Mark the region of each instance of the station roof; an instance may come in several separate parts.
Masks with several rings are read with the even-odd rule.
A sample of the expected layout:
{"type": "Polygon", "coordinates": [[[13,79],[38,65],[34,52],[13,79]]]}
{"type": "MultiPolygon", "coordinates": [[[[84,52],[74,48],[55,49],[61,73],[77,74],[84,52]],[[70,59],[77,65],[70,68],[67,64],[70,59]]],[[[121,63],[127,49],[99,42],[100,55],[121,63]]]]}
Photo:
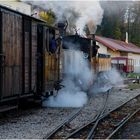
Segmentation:
{"type": "Polygon", "coordinates": [[[107,47],[114,51],[120,51],[132,53],[140,53],[140,47],[137,46],[131,43],[127,43],[123,41],[113,39],[99,36],[95,36],[96,41],[97,41],[107,47]]]}

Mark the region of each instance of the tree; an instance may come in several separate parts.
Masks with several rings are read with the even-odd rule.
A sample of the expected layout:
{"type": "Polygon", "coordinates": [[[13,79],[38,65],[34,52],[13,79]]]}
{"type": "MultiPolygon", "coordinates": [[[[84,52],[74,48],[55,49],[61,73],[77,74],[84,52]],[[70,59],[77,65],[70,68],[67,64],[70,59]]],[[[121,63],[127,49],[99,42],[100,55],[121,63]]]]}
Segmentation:
{"type": "Polygon", "coordinates": [[[40,18],[46,21],[47,21],[48,25],[53,25],[55,22],[55,18],[56,20],[55,14],[51,11],[53,10],[50,10],[46,11],[41,11],[39,14],[40,18]]]}
{"type": "Polygon", "coordinates": [[[117,40],[121,40],[121,34],[122,34],[119,27],[115,26],[117,27],[114,29],[114,38],[119,39],[117,40]]]}
{"type": "Polygon", "coordinates": [[[111,38],[125,40],[125,36],[126,28],[124,25],[125,19],[125,15],[127,8],[128,2],[112,1],[101,1],[101,5],[104,10],[104,15],[101,26],[100,27],[99,29],[98,27],[97,33],[99,33],[104,36],[111,38]]]}
{"type": "Polygon", "coordinates": [[[140,2],[138,1],[131,1],[127,2],[123,1],[124,2],[118,1],[101,1],[101,5],[104,10],[104,16],[100,28],[98,28],[97,33],[106,37],[122,40],[124,41],[126,32],[128,32],[129,40],[129,42],[131,42],[139,46],[140,46],[140,2]]]}
{"type": "Polygon", "coordinates": [[[129,36],[129,40],[133,43],[139,46],[140,46],[140,3],[139,1],[135,1],[134,3],[133,1],[133,4],[129,6],[128,11],[129,15],[128,18],[128,22],[129,36]]]}

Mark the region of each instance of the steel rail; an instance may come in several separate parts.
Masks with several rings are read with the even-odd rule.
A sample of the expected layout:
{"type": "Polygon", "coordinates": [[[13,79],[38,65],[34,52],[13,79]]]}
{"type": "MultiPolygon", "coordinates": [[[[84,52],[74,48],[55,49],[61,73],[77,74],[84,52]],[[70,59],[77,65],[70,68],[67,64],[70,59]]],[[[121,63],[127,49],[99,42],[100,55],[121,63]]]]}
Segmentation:
{"type": "MultiPolygon", "coordinates": [[[[72,138],[74,135],[81,131],[83,130],[81,129],[83,129],[89,125],[91,124],[96,122],[101,116],[101,114],[102,116],[104,112],[106,107],[109,94],[111,90],[111,89],[107,91],[107,95],[105,101],[103,105],[103,107],[95,117],[93,120],[88,123],[84,125],[83,125],[70,134],[66,139],[72,138]]],[[[90,133],[92,133],[91,131],[90,133]]],[[[94,125],[95,124],[93,124],[93,125],[94,125]]]]}
{"type": "Polygon", "coordinates": [[[97,118],[100,119],[97,121],[100,121],[100,120],[105,118],[107,116],[112,112],[120,108],[126,104],[139,96],[140,96],[140,94],[139,94],[134,97],[125,102],[120,105],[119,105],[114,109],[112,109],[104,114],[102,114],[99,118],[98,117],[98,115],[93,119],[95,120],[93,120],[88,123],[83,125],[69,135],[66,139],[73,138],[74,136],[75,135],[81,131],[86,127],[91,124],[96,122],[97,120],[97,118]]]}
{"type": "Polygon", "coordinates": [[[74,131],[68,136],[67,135],[66,139],[73,138],[73,136],[84,129],[84,128],[93,123],[96,121],[99,115],[100,114],[97,114],[94,119],[90,122],[86,124],[83,125],[74,131]]]}
{"type": "Polygon", "coordinates": [[[94,137],[94,132],[100,120],[100,118],[104,113],[106,109],[108,99],[110,91],[109,89],[107,92],[107,94],[106,99],[104,104],[103,107],[103,108],[99,114],[99,116],[98,116],[96,121],[89,133],[86,139],[92,139],[93,135],[94,137]]]}
{"type": "Polygon", "coordinates": [[[124,120],[123,118],[123,122],[122,120],[121,122],[118,126],[106,139],[110,139],[123,127],[134,115],[140,111],[140,108],[137,109],[137,110],[132,113],[128,115],[127,116],[124,120]]]}
{"type": "Polygon", "coordinates": [[[77,112],[72,113],[69,117],[64,120],[64,122],[63,122],[56,127],[51,133],[50,131],[50,134],[42,138],[45,139],[50,139],[54,136],[52,135],[55,135],[59,130],[60,129],[66,124],[76,117],[80,112],[82,109],[83,108],[81,108],[76,111],[77,112]]]}

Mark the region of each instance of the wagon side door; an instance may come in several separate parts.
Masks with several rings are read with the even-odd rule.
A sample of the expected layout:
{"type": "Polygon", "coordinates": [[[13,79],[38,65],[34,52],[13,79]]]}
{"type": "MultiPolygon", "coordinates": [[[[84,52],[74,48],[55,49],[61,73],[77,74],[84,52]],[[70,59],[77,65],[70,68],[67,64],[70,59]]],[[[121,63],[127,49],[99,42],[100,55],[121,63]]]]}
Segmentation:
{"type": "Polygon", "coordinates": [[[36,93],[37,87],[37,23],[36,22],[32,22],[32,44],[31,49],[32,47],[31,52],[31,92],[32,90],[35,94],[36,93]]]}
{"type": "Polygon", "coordinates": [[[31,90],[31,20],[27,18],[24,18],[23,21],[23,94],[29,94],[31,90]]]}
{"type": "Polygon", "coordinates": [[[2,91],[3,85],[2,87],[3,79],[3,64],[4,56],[2,46],[2,13],[0,10],[0,99],[2,95],[2,91]]]}
{"type": "Polygon", "coordinates": [[[21,94],[22,90],[21,85],[22,87],[22,81],[21,77],[22,69],[22,57],[21,53],[22,49],[22,16],[19,15],[12,12],[10,12],[6,10],[1,10],[1,15],[0,13],[1,19],[0,17],[1,23],[1,36],[0,59],[0,70],[1,84],[0,82],[1,88],[0,87],[1,93],[1,99],[3,99],[9,97],[13,97],[18,95],[21,94]]]}
{"type": "Polygon", "coordinates": [[[43,27],[42,25],[38,25],[37,28],[37,93],[40,94],[44,91],[44,78],[45,74],[44,76],[45,71],[44,64],[45,60],[44,62],[44,47],[43,42],[44,36],[43,31],[43,27]]]}

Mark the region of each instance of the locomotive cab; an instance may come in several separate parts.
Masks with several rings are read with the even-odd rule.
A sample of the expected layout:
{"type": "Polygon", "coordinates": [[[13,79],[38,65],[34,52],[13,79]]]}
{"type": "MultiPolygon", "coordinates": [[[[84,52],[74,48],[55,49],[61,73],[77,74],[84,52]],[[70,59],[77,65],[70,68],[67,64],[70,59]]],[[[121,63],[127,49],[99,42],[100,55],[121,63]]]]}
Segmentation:
{"type": "Polygon", "coordinates": [[[87,38],[79,36],[77,33],[76,35],[72,35],[66,36],[63,38],[63,49],[66,50],[72,49],[77,50],[78,50],[82,51],[85,57],[86,58],[87,58],[90,63],[92,68],[95,73],[97,73],[101,71],[106,71],[111,69],[111,60],[110,55],[102,54],[98,53],[98,49],[101,48],[96,44],[95,35],[93,34],[89,35],[87,38]]]}
{"type": "Polygon", "coordinates": [[[91,44],[91,39],[87,38],[84,38],[76,34],[77,35],[72,35],[64,37],[63,40],[63,49],[68,49],[79,50],[83,52],[85,56],[86,57],[87,57],[89,61],[91,60],[93,53],[92,53],[94,49],[92,49],[96,46],[94,44],[97,44],[95,43],[92,45],[91,44]]]}

